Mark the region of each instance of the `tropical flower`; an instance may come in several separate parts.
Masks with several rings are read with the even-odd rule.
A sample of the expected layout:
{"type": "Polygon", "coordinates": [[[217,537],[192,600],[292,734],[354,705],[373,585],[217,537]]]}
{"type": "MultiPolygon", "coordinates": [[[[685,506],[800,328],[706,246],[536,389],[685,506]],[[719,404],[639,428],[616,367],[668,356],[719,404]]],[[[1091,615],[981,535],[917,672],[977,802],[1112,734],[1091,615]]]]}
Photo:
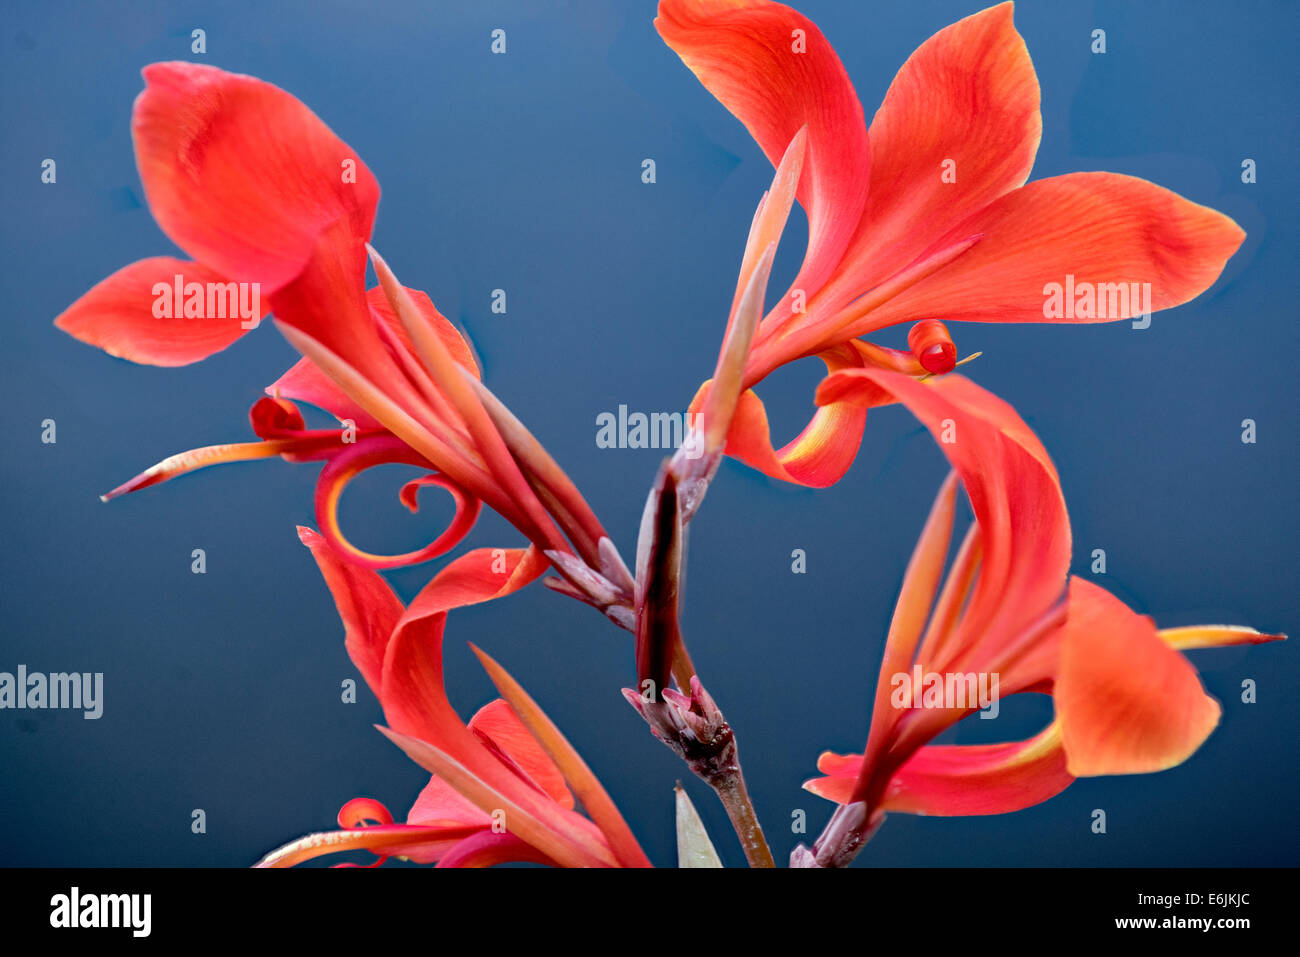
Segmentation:
{"type": "Polygon", "coordinates": [[[342,559],[322,537],[307,529],[299,530],[329,585],[344,625],[348,654],[382,704],[389,727],[379,729],[433,776],[401,825],[379,801],[361,798],[348,802],[339,813],[340,831],[312,834],[269,853],[258,866],[288,866],[324,854],[360,849],[442,866],[479,867],[523,860],[560,866],[651,866],[617,809],[594,775],[551,721],[503,668],[478,648],[473,648],[503,697],[485,706],[465,725],[447,700],[442,677],[442,639],[448,610],[509,594],[536,578],[547,566],[534,550],[475,550],[451,562],[406,609],[378,573],[342,559]],[[575,811],[575,797],[581,801],[590,818],[575,811]]]}
{"type": "Polygon", "coordinates": [[[605,531],[567,476],[479,380],[479,371],[466,341],[423,292],[404,287],[369,244],[379,197],[379,185],[356,153],[295,97],[264,81],[193,63],[156,63],[143,70],[146,86],[134,106],[132,129],[147,202],[162,230],[194,260],[156,257],[130,264],[93,288],[55,320],[61,329],[118,357],[155,365],[181,365],[199,360],[235,342],[251,324],[232,304],[263,302],[274,311],[280,330],[306,356],[271,386],[249,414],[260,441],[206,447],[171,456],[103,497],[108,499],[207,465],[279,455],[292,461],[326,460],[317,491],[317,519],[325,536],[353,560],[383,568],[425,560],[452,548],[472,526],[482,501],[497,511],[545,550],[568,554],[571,542],[587,564],[610,571],[598,548],[605,531]],[[418,487],[435,483],[452,493],[458,509],[446,532],[427,547],[405,555],[376,557],[350,545],[337,526],[334,509],[345,484],[360,470],[390,461],[428,469],[430,474],[403,488],[402,499],[413,510],[418,487]],[[318,406],[341,420],[340,430],[308,429],[292,399],[318,406]],[[369,256],[381,285],[367,290],[364,277],[369,256]]]}
{"type": "Polygon", "coordinates": [[[931,430],[954,469],[940,491],[906,572],[885,647],[864,754],[822,754],[817,766],[826,776],[805,783],[805,788],[842,806],[815,854],[818,864],[844,864],[888,811],[941,815],[997,814],[1021,809],[1053,797],[1079,776],[1155,772],[1188,759],[1217,725],[1220,710],[1179,650],[1211,646],[1259,643],[1283,638],[1238,626],[1207,626],[1161,630],[1096,584],[1067,574],[1072,553],[1069,521],[1057,473],[1041,443],[1009,405],[958,374],[924,384],[897,372],[862,370],[831,375],[819,387],[817,402],[848,401],[870,406],[898,400],[931,430]],[[988,703],[976,701],[969,678],[995,675],[999,697],[1026,691],[1051,694],[1056,717],[1043,731],[1026,741],[989,745],[927,745],[936,735],[988,703]],[[953,676],[965,700],[935,697],[902,703],[894,696],[902,684],[897,675],[953,676]],[[943,579],[953,523],[958,478],[970,501],[975,520],[943,579]]]}
{"type": "MultiPolygon", "coordinates": [[[[815,24],[789,7],[766,0],[661,0],[656,26],[663,38],[710,91],[742,122],[780,172],[765,205],[793,189],[808,216],[809,241],[801,269],[787,292],[759,325],[744,376],[744,392],[727,440],[727,454],[779,479],[820,487],[835,483],[849,467],[861,443],[866,409],[850,402],[823,405],[800,436],[779,450],[772,447],[764,405],[750,389],[778,367],[807,355],[821,358],[830,372],[877,367],[920,377],[952,370],[958,359],[943,321],[1008,322],[1120,320],[1182,304],[1211,286],[1245,235],[1231,219],[1142,179],[1106,172],[1075,173],[1026,183],[1040,139],[1039,85],[1024,42],[1013,26],[1011,2],[990,8],[942,29],[918,48],[899,70],[869,128],[845,68],[815,24]],[[906,351],[887,349],[858,338],[889,326],[916,321],[906,351]],[[1052,304],[1048,289],[1079,289],[1080,302],[1052,304]]],[[[772,234],[752,236],[741,268],[740,289],[772,234]]],[[[704,403],[705,385],[692,408],[704,403]]]]}

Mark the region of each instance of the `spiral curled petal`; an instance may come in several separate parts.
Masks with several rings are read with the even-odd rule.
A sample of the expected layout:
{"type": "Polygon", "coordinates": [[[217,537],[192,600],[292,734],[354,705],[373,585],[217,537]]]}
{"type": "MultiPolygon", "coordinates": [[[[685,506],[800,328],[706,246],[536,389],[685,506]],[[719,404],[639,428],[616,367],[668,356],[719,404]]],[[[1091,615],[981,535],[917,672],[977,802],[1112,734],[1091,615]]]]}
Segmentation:
{"type": "Polygon", "coordinates": [[[474,525],[481,510],[481,502],[444,475],[436,473],[423,476],[404,485],[399,495],[402,502],[413,511],[417,510],[416,493],[423,485],[437,485],[450,493],[455,503],[455,514],[444,532],[423,548],[402,554],[387,556],[376,555],[359,548],[346,538],[339,525],[337,509],[343,490],[351,480],[366,469],[385,464],[405,464],[428,468],[430,463],[403,442],[393,436],[381,436],[362,441],[333,456],[323,469],[318,480],[315,499],[316,519],[322,534],[339,553],[354,563],[377,569],[396,568],[420,563],[442,555],[459,544],[474,525]]]}

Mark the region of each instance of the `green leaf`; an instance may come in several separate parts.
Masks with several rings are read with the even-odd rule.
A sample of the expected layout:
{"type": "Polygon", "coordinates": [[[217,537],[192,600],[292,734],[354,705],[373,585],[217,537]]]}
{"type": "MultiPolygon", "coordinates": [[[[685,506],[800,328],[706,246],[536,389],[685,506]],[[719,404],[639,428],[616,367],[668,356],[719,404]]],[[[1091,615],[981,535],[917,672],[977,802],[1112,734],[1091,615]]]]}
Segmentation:
{"type": "Polygon", "coordinates": [[[679,782],[675,788],[678,859],[680,868],[719,868],[723,866],[695,808],[679,782]]]}

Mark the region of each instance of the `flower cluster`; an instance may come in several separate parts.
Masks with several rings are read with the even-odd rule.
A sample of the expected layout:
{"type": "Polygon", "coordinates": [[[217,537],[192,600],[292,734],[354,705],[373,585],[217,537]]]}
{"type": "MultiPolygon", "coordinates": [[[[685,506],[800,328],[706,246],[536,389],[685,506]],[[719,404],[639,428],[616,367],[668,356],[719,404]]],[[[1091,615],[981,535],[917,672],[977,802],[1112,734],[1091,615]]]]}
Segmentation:
{"type": "Polygon", "coordinates": [[[776,171],[753,219],[714,373],[693,399],[699,453],[665,461],[649,494],[631,569],[573,482],[526,426],[485,387],[470,346],[424,292],[404,286],[371,244],[380,187],[357,153],[291,94],[258,79],[185,62],[149,65],[131,124],[148,207],[164,233],[191,258],[153,257],[130,264],[92,288],[57,319],[59,328],[118,357],[155,365],[188,365],[224,349],[254,326],[232,291],[250,288],[301,357],[249,410],[254,440],[173,454],[105,496],[110,499],[212,464],[269,457],[322,464],[315,500],[317,530],[298,530],[335,597],[351,658],[384,709],[386,736],[432,776],[402,824],[378,801],[359,797],[339,811],[340,830],[309,835],[268,854],[261,864],[278,867],[357,848],[451,868],[523,861],[559,866],[649,866],[649,861],[597,778],[528,694],[487,653],[474,649],[501,695],[464,723],[447,700],[442,673],[442,636],[452,609],[505,596],[542,577],[555,590],[591,605],[634,636],[636,686],[623,692],[653,731],[719,794],[753,866],[774,863],[742,777],[737,739],[688,656],[678,608],[685,533],[725,455],[783,481],[824,488],[844,477],[861,444],[869,410],[901,404],[931,430],[951,465],[909,564],[889,631],[863,753],[821,755],[808,789],[838,806],[819,840],[794,852],[791,866],[847,866],[889,812],[962,815],[1008,813],[1053,797],[1079,776],[1160,771],[1186,760],[1214,729],[1220,712],[1181,650],[1278,638],[1238,626],[1161,629],[1097,586],[1068,575],[1072,538],[1060,482],[1049,454],[1013,408],[963,376],[949,322],[1113,321],[1183,304],[1210,287],[1245,237],[1233,220],[1144,180],[1100,171],[1028,181],[1041,133],[1038,80],[1007,2],[938,31],[903,63],[870,125],[841,61],[812,21],[771,0],[662,0],[655,23],[665,42],[749,131],[776,171]],[[340,493],[360,471],[391,462],[424,470],[400,492],[410,509],[426,484],[447,490],[457,508],[444,534],[406,555],[375,556],[351,544],[336,519],[340,493]],[[1051,694],[1055,719],[1030,740],[968,747],[931,742],[981,705],[972,699],[901,709],[890,699],[896,674],[997,674],[1001,692],[1051,694]],[[776,449],[756,387],[778,367],[814,355],[827,365],[811,422],[796,439],[776,449]],[[525,536],[524,547],[470,550],[446,564],[405,607],[377,571],[424,562],[455,549],[486,505],[525,536]],[[792,286],[768,306],[771,264],[795,201],[808,215],[808,246],[792,286]],[[1045,309],[1044,293],[1064,281],[1111,291],[1112,308],[1045,309]],[[949,563],[959,487],[975,519],[949,563]],[[886,348],[863,337],[909,323],[908,350],[886,348]],[[329,412],[339,428],[309,428],[297,402],[329,412]]]}

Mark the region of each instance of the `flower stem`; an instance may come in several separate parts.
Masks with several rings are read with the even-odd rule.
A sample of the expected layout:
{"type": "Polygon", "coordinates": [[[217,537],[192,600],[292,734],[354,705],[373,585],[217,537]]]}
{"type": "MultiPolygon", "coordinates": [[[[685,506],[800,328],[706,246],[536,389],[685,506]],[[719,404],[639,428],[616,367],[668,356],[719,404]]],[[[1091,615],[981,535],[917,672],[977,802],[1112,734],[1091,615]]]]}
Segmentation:
{"type": "Polygon", "coordinates": [[[720,779],[708,782],[718,796],[740,840],[750,868],[775,868],[775,862],[751,803],[739,763],[735,762],[731,772],[720,779]]]}

